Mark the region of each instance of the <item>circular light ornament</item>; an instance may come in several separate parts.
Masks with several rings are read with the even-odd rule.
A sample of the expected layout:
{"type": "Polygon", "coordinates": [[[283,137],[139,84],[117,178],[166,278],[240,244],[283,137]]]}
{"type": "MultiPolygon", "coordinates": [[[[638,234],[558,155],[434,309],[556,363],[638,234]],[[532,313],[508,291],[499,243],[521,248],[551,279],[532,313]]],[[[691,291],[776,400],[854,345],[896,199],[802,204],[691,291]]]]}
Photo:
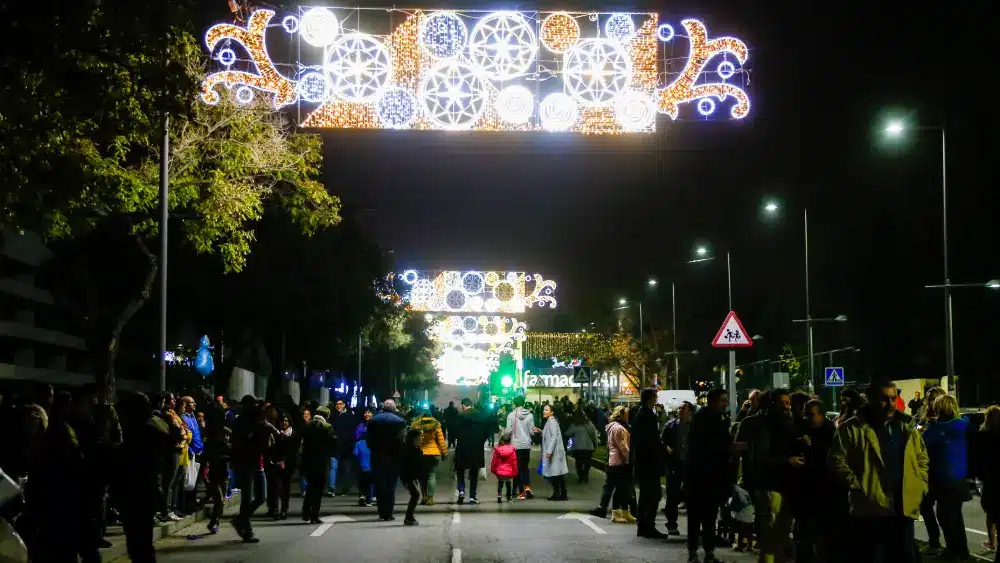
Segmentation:
{"type": "Polygon", "coordinates": [[[516,86],[509,86],[500,91],[495,102],[496,109],[501,119],[506,122],[516,124],[524,124],[529,121],[534,111],[534,102],[532,93],[524,86],[514,85],[516,86]]]}
{"type": "Polygon", "coordinates": [[[420,20],[419,41],[425,51],[437,58],[451,58],[460,53],[465,47],[468,37],[468,32],[464,23],[456,13],[447,11],[433,12],[420,20]]]}
{"type": "Polygon", "coordinates": [[[296,85],[296,90],[301,99],[307,102],[320,102],[326,99],[329,95],[329,84],[325,76],[318,72],[309,72],[301,77],[296,85]]]}
{"type": "Polygon", "coordinates": [[[410,294],[411,302],[415,304],[425,304],[432,300],[436,293],[436,289],[433,283],[430,280],[423,279],[414,281],[410,294]]]}
{"type": "Polygon", "coordinates": [[[525,73],[535,58],[537,47],[535,33],[532,25],[519,12],[495,12],[482,18],[473,29],[469,42],[469,55],[471,62],[492,80],[507,80],[525,73]]]}
{"type": "Polygon", "coordinates": [[[657,31],[657,36],[661,42],[668,42],[672,40],[675,36],[675,31],[672,25],[665,23],[658,26],[657,31]]]}
{"type": "Polygon", "coordinates": [[[391,87],[383,90],[379,96],[375,106],[376,113],[380,121],[385,127],[393,129],[406,129],[416,120],[418,109],[417,101],[414,95],[409,91],[399,87],[391,87]]]}
{"type": "Polygon", "coordinates": [[[503,303],[507,303],[514,299],[515,293],[514,285],[511,282],[503,281],[494,286],[494,294],[497,300],[503,303]]]}
{"type": "Polygon", "coordinates": [[[721,79],[726,80],[730,78],[734,75],[736,71],[735,66],[732,62],[727,61],[723,61],[718,65],[717,69],[717,73],[721,79]]]}
{"type": "Polygon", "coordinates": [[[605,34],[609,39],[623,43],[628,42],[635,34],[635,25],[631,15],[623,13],[616,13],[611,15],[605,24],[605,34]]]}
{"type": "Polygon", "coordinates": [[[417,280],[419,276],[415,270],[405,270],[401,276],[401,280],[405,283],[409,285],[413,285],[417,280]]]}
{"type": "Polygon", "coordinates": [[[460,290],[450,290],[445,297],[445,303],[449,310],[458,311],[464,309],[466,302],[466,296],[464,292],[460,290]]]}
{"type": "Polygon", "coordinates": [[[478,328],[479,322],[477,318],[471,316],[467,316],[462,319],[462,327],[466,332],[470,332],[474,331],[478,328]]]}
{"type": "Polygon", "coordinates": [[[248,104],[253,101],[255,95],[253,90],[249,87],[245,86],[241,86],[236,90],[235,97],[237,102],[241,104],[248,104]]]}
{"type": "Polygon", "coordinates": [[[370,101],[376,98],[391,79],[391,59],[387,49],[381,42],[371,35],[355,33],[344,36],[329,48],[325,68],[330,79],[332,92],[335,96],[346,100],[359,102],[370,101]]]}
{"type": "Polygon", "coordinates": [[[455,61],[443,61],[433,68],[425,75],[421,85],[419,96],[426,115],[438,128],[449,130],[471,129],[486,109],[488,82],[470,65],[455,61]]]}
{"type": "Polygon", "coordinates": [[[553,131],[566,131],[574,124],[578,117],[579,110],[577,102],[569,96],[563,93],[558,92],[550,94],[541,102],[539,110],[542,125],[546,130],[553,131]]]}
{"type": "Polygon", "coordinates": [[[302,16],[298,28],[303,38],[308,44],[318,47],[325,47],[333,43],[340,33],[340,24],[335,15],[328,8],[317,7],[309,10],[302,16]]]}
{"type": "Polygon", "coordinates": [[[616,97],[629,89],[632,77],[632,71],[630,59],[624,48],[617,42],[604,39],[584,39],[564,55],[564,83],[569,94],[581,104],[587,106],[603,106],[608,104],[616,97]]]}
{"type": "Polygon", "coordinates": [[[467,272],[462,275],[461,281],[463,290],[467,295],[472,296],[472,295],[482,293],[485,287],[485,280],[483,274],[479,272],[467,272]]]}
{"type": "Polygon", "coordinates": [[[653,99],[647,95],[640,92],[630,91],[618,97],[615,101],[615,113],[617,120],[624,130],[630,132],[637,132],[648,130],[655,122],[657,108],[653,99]]]}
{"type": "Polygon", "coordinates": [[[580,28],[576,18],[564,12],[558,12],[548,16],[541,25],[540,34],[541,42],[546,48],[555,53],[563,54],[571,48],[580,38],[580,28]]]}
{"type": "Polygon", "coordinates": [[[700,99],[697,103],[697,111],[703,116],[707,117],[713,114],[716,108],[716,104],[715,101],[708,97],[700,99]]]}
{"type": "Polygon", "coordinates": [[[236,55],[232,48],[223,48],[218,54],[218,59],[220,63],[227,67],[232,65],[236,60],[236,55]]]}
{"type": "Polygon", "coordinates": [[[469,310],[477,312],[482,311],[484,307],[484,299],[480,296],[470,296],[467,302],[469,310]]]}
{"type": "Polygon", "coordinates": [[[299,28],[299,19],[293,15],[289,15],[282,19],[282,26],[285,31],[290,34],[293,34],[297,32],[299,28]]]}

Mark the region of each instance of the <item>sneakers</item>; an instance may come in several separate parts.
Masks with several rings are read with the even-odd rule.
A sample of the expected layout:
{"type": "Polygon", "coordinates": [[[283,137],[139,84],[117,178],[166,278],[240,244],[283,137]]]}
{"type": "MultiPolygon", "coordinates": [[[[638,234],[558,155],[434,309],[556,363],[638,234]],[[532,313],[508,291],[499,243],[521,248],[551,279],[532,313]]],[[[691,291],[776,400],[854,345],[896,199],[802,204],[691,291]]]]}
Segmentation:
{"type": "Polygon", "coordinates": [[[528,498],[525,493],[521,492],[516,498],[519,500],[525,500],[528,498]]]}
{"type": "Polygon", "coordinates": [[[607,518],[607,510],[601,507],[596,507],[588,512],[590,515],[601,518],[607,518]]]}
{"type": "Polygon", "coordinates": [[[498,495],[497,498],[497,502],[498,504],[502,504],[503,503],[503,499],[502,495],[498,495]]]}
{"type": "Polygon", "coordinates": [[[174,512],[168,512],[166,516],[169,520],[176,522],[181,520],[183,519],[174,512]]]}
{"type": "Polygon", "coordinates": [[[405,517],[403,524],[407,526],[415,526],[419,524],[417,520],[416,519],[411,517],[407,517],[406,519],[405,517]]]}
{"type": "Polygon", "coordinates": [[[679,536],[680,534],[678,527],[677,528],[676,523],[673,527],[667,526],[667,534],[670,536],[679,536]]]}
{"type": "Polygon", "coordinates": [[[465,499],[465,492],[463,491],[458,491],[458,495],[457,502],[460,505],[464,503],[465,499]]]}
{"type": "Polygon", "coordinates": [[[260,539],[255,536],[251,535],[249,535],[242,538],[242,543],[244,543],[255,544],[260,542],[260,539]]]}
{"type": "Polygon", "coordinates": [[[612,523],[627,523],[627,521],[622,514],[623,511],[615,508],[612,512],[612,523]]]}
{"type": "Polygon", "coordinates": [[[366,505],[366,500],[364,496],[359,496],[358,502],[358,506],[361,507],[365,507],[366,505]]]}
{"type": "Polygon", "coordinates": [[[469,500],[469,504],[473,505],[477,505],[481,503],[480,502],[476,497],[471,497],[469,500]]]}
{"type": "Polygon", "coordinates": [[[634,523],[637,521],[635,517],[631,514],[630,510],[626,509],[622,509],[622,516],[628,524],[629,523],[634,523]]]}
{"type": "Polygon", "coordinates": [[[524,494],[524,498],[529,500],[534,498],[534,496],[532,492],[530,487],[526,487],[525,490],[524,494]]]}
{"type": "Polygon", "coordinates": [[[688,560],[687,558],[688,563],[701,563],[699,558],[697,552],[690,552],[688,555],[688,560]]]}
{"type": "Polygon", "coordinates": [[[212,520],[214,521],[210,521],[207,527],[208,533],[213,535],[218,534],[219,530],[219,522],[212,520]]]}
{"type": "Polygon", "coordinates": [[[639,528],[641,529],[637,529],[637,537],[647,538],[652,539],[660,539],[668,537],[654,528],[650,529],[643,529],[639,528]]]}

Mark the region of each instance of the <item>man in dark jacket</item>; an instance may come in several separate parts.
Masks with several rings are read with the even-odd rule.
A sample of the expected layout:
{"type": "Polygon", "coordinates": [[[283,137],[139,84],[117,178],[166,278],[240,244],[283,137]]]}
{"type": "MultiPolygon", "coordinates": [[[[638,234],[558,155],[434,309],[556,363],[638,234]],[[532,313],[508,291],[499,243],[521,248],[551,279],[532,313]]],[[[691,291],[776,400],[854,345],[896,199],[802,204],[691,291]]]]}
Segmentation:
{"type": "Polygon", "coordinates": [[[459,505],[464,502],[466,490],[465,485],[465,477],[467,472],[469,480],[469,504],[479,504],[477,494],[479,469],[485,467],[484,445],[492,430],[493,418],[490,413],[485,413],[473,407],[471,399],[465,397],[461,402],[461,410],[455,419],[452,434],[457,442],[454,464],[456,473],[459,505]]]}
{"type": "Polygon", "coordinates": [[[656,399],[656,389],[648,388],[642,391],[640,398],[641,404],[631,425],[631,446],[634,457],[634,473],[639,486],[639,496],[637,506],[637,537],[661,538],[665,535],[655,529],[655,518],[658,505],[661,498],[661,481],[666,469],[666,450],[660,440],[655,409],[656,399]]]}
{"type": "Polygon", "coordinates": [[[245,543],[258,543],[259,539],[254,536],[250,519],[253,514],[265,501],[264,458],[278,430],[265,421],[263,408],[252,395],[246,395],[241,401],[241,412],[234,425],[232,433],[232,467],[241,493],[240,514],[230,522],[245,543]]]}
{"type": "Polygon", "coordinates": [[[389,399],[384,402],[383,411],[375,415],[369,420],[367,430],[367,441],[372,453],[372,469],[380,519],[384,521],[393,520],[396,487],[399,480],[399,455],[403,444],[404,432],[406,425],[404,419],[397,415],[395,401],[389,399]]]}
{"type": "Polygon", "coordinates": [[[302,442],[301,473],[305,478],[307,484],[303,499],[302,520],[315,524],[320,523],[319,514],[323,493],[326,489],[328,476],[330,471],[330,460],[335,455],[337,438],[332,426],[326,422],[326,417],[330,416],[329,408],[319,406],[310,420],[302,425],[300,432],[302,442]]]}
{"type": "Polygon", "coordinates": [[[441,422],[443,431],[446,436],[448,446],[451,447],[457,442],[459,431],[456,422],[460,413],[465,410],[465,400],[462,401],[463,409],[461,410],[457,409],[453,401],[450,401],[447,407],[443,409],[441,422]]]}
{"type": "Polygon", "coordinates": [[[328,422],[332,426],[337,437],[337,447],[335,456],[331,458],[331,465],[329,473],[329,494],[334,495],[338,494],[336,490],[339,483],[340,494],[347,495],[350,484],[347,478],[350,474],[355,440],[355,432],[358,422],[355,416],[347,409],[343,399],[337,399],[334,404],[334,409],[328,422]]]}
{"type": "Polygon", "coordinates": [[[682,498],[681,491],[690,453],[690,437],[691,421],[694,411],[694,404],[684,401],[678,410],[677,417],[667,423],[661,436],[661,440],[668,453],[666,493],[667,498],[665,503],[664,512],[667,519],[666,527],[669,535],[680,535],[677,523],[678,517],[678,507],[682,498]]]}
{"type": "Polygon", "coordinates": [[[697,550],[700,537],[705,551],[704,563],[718,562],[714,555],[715,541],[715,526],[719,507],[730,497],[733,482],[731,456],[734,450],[727,419],[728,395],[726,389],[716,388],[708,392],[707,405],[697,412],[692,419],[690,454],[687,476],[684,480],[685,496],[688,508],[688,532],[687,545],[690,562],[698,561],[697,550]]]}
{"type": "Polygon", "coordinates": [[[762,560],[771,561],[783,558],[788,549],[788,540],[793,522],[792,508],[789,495],[797,478],[801,476],[799,472],[805,465],[805,459],[797,453],[795,423],[792,417],[791,399],[788,390],[776,389],[770,392],[770,408],[758,426],[756,434],[748,437],[753,444],[752,461],[756,478],[755,513],[761,525],[760,547],[762,560]]]}
{"type": "Polygon", "coordinates": [[[800,438],[805,465],[796,481],[796,489],[793,495],[793,511],[796,524],[795,539],[795,561],[802,563],[811,563],[815,561],[842,560],[838,557],[831,557],[836,551],[833,544],[844,537],[843,523],[849,521],[849,507],[847,501],[847,491],[842,489],[834,480],[828,468],[827,459],[835,431],[833,423],[825,416],[822,401],[811,400],[805,404],[804,412],[805,434],[800,438]]]}

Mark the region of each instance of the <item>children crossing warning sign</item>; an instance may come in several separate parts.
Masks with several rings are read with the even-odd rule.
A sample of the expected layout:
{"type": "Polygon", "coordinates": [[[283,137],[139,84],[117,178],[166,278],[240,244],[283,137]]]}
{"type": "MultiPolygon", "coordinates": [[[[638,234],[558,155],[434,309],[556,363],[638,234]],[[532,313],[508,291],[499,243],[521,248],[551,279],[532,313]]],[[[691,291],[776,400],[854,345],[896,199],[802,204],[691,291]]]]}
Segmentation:
{"type": "Polygon", "coordinates": [[[753,343],[734,311],[730,311],[718,332],[712,342],[713,347],[733,348],[744,347],[752,347],[753,343]]]}

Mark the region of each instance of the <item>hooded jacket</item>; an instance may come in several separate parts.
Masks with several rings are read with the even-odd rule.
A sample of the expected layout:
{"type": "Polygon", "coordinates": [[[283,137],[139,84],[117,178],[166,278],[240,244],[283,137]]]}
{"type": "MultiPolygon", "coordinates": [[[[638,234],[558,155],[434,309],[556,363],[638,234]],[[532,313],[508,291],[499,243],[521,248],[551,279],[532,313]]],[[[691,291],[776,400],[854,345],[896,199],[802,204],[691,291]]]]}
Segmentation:
{"type": "Polygon", "coordinates": [[[527,449],[531,447],[533,429],[535,428],[533,413],[524,407],[516,407],[507,417],[505,432],[510,434],[511,438],[511,442],[515,449],[527,449]]]}
{"type": "Polygon", "coordinates": [[[441,425],[435,418],[428,416],[422,416],[413,424],[413,428],[421,431],[420,446],[424,456],[444,456],[448,454],[448,449],[441,425]]]}
{"type": "Polygon", "coordinates": [[[605,428],[608,436],[607,446],[609,459],[607,464],[612,467],[627,465],[629,461],[630,451],[630,435],[627,429],[617,421],[610,421],[605,428]]]}
{"type": "Polygon", "coordinates": [[[516,450],[513,445],[507,444],[498,446],[494,449],[491,464],[491,472],[500,479],[511,479],[517,476],[518,472],[518,466],[516,454],[516,450]]]}

